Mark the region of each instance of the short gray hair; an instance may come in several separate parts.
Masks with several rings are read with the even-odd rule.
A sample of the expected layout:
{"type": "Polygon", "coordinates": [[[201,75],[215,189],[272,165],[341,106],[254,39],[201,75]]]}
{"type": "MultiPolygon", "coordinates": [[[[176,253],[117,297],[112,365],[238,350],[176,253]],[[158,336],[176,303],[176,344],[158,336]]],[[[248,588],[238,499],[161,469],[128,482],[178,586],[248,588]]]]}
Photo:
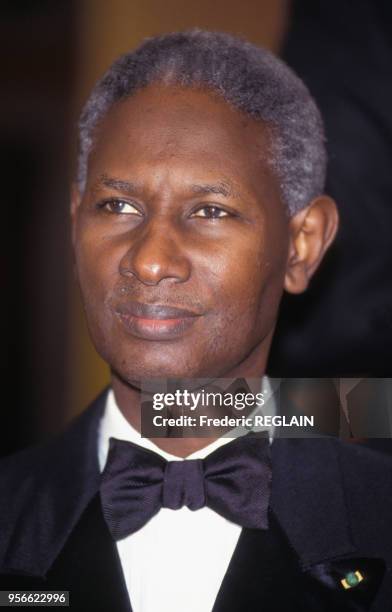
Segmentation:
{"type": "Polygon", "coordinates": [[[291,216],[309,204],[312,199],[323,192],[326,172],[326,154],[323,124],[319,110],[305,85],[288,66],[268,51],[226,33],[195,30],[164,35],[148,39],[134,51],[119,57],[96,84],[82,111],[79,124],[79,144],[78,181],[82,191],[86,182],[88,158],[94,143],[94,132],[99,123],[116,102],[132,95],[138,90],[154,82],[160,82],[187,87],[205,87],[219,94],[225,101],[249,116],[265,123],[272,129],[272,157],[270,161],[280,182],[281,196],[291,216]]]}

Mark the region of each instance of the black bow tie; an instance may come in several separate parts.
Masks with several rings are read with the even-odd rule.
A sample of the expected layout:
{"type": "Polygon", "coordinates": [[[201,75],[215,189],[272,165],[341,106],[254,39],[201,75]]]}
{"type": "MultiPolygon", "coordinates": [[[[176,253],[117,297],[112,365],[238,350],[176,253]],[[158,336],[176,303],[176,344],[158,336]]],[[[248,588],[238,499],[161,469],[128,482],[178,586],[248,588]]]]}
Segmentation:
{"type": "Polygon", "coordinates": [[[244,527],[263,529],[268,527],[267,515],[270,492],[271,470],[268,438],[248,435],[236,439],[220,447],[202,460],[198,459],[167,461],[156,453],[129,442],[111,438],[108,459],[103,473],[100,492],[104,517],[114,539],[119,540],[138,530],[163,507],[175,510],[187,505],[191,511],[207,506],[227,519],[244,527]]]}

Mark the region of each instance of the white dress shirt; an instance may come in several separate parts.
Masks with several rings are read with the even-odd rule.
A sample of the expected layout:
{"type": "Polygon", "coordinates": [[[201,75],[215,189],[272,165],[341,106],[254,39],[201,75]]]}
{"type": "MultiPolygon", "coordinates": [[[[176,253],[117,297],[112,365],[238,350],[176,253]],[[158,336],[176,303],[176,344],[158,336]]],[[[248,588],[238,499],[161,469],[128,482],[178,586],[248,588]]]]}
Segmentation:
{"type": "MultiPolygon", "coordinates": [[[[178,510],[163,508],[138,531],[117,542],[117,548],[133,612],[210,612],[213,606],[241,532],[241,527],[227,520],[206,506],[194,512],[184,507],[178,510]]],[[[133,442],[159,454],[168,460],[179,460],[179,458],[162,450],[147,438],[142,438],[139,432],[132,427],[122,414],[115,401],[114,393],[110,389],[100,427],[98,445],[99,468],[103,471],[107,459],[110,437],[133,442]]],[[[220,446],[229,442],[233,438],[223,437],[188,456],[185,460],[203,458],[220,446]]]]}

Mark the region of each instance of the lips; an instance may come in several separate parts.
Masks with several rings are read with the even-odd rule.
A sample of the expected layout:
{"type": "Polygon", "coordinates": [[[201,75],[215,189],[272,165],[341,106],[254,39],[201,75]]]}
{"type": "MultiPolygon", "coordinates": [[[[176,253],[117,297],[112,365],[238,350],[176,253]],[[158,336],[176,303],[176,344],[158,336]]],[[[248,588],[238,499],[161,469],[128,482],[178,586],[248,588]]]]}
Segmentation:
{"type": "Polygon", "coordinates": [[[192,311],[174,306],[170,306],[157,304],[146,304],[132,301],[116,306],[115,311],[121,322],[128,332],[139,338],[155,341],[175,339],[183,335],[188,329],[194,325],[197,320],[201,315],[192,311]]]}

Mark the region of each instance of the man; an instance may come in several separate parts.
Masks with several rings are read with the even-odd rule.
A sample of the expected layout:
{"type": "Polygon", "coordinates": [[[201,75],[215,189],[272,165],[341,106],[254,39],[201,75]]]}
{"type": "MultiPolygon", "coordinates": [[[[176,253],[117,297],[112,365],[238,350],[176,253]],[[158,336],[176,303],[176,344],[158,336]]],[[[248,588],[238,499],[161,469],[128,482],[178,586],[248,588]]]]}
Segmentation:
{"type": "Polygon", "coordinates": [[[93,90],[81,117],[79,174],[72,201],[73,239],[77,272],[91,336],[99,353],[111,366],[111,388],[60,438],[47,447],[23,453],[2,462],[0,552],[3,589],[69,590],[72,609],[155,611],[315,610],[387,610],[392,599],[390,518],[391,509],[391,460],[333,440],[275,440],[269,448],[268,440],[250,435],[230,441],[226,438],[141,438],[141,387],[144,379],[263,378],[282,291],[303,292],[337,231],[337,214],[334,202],[323,194],[325,155],[321,118],[305,87],[291,71],[269,53],[224,34],[194,31],[154,38],[116,62],[93,90]],[[272,490],[270,484],[269,449],[272,455],[272,490]]]}

